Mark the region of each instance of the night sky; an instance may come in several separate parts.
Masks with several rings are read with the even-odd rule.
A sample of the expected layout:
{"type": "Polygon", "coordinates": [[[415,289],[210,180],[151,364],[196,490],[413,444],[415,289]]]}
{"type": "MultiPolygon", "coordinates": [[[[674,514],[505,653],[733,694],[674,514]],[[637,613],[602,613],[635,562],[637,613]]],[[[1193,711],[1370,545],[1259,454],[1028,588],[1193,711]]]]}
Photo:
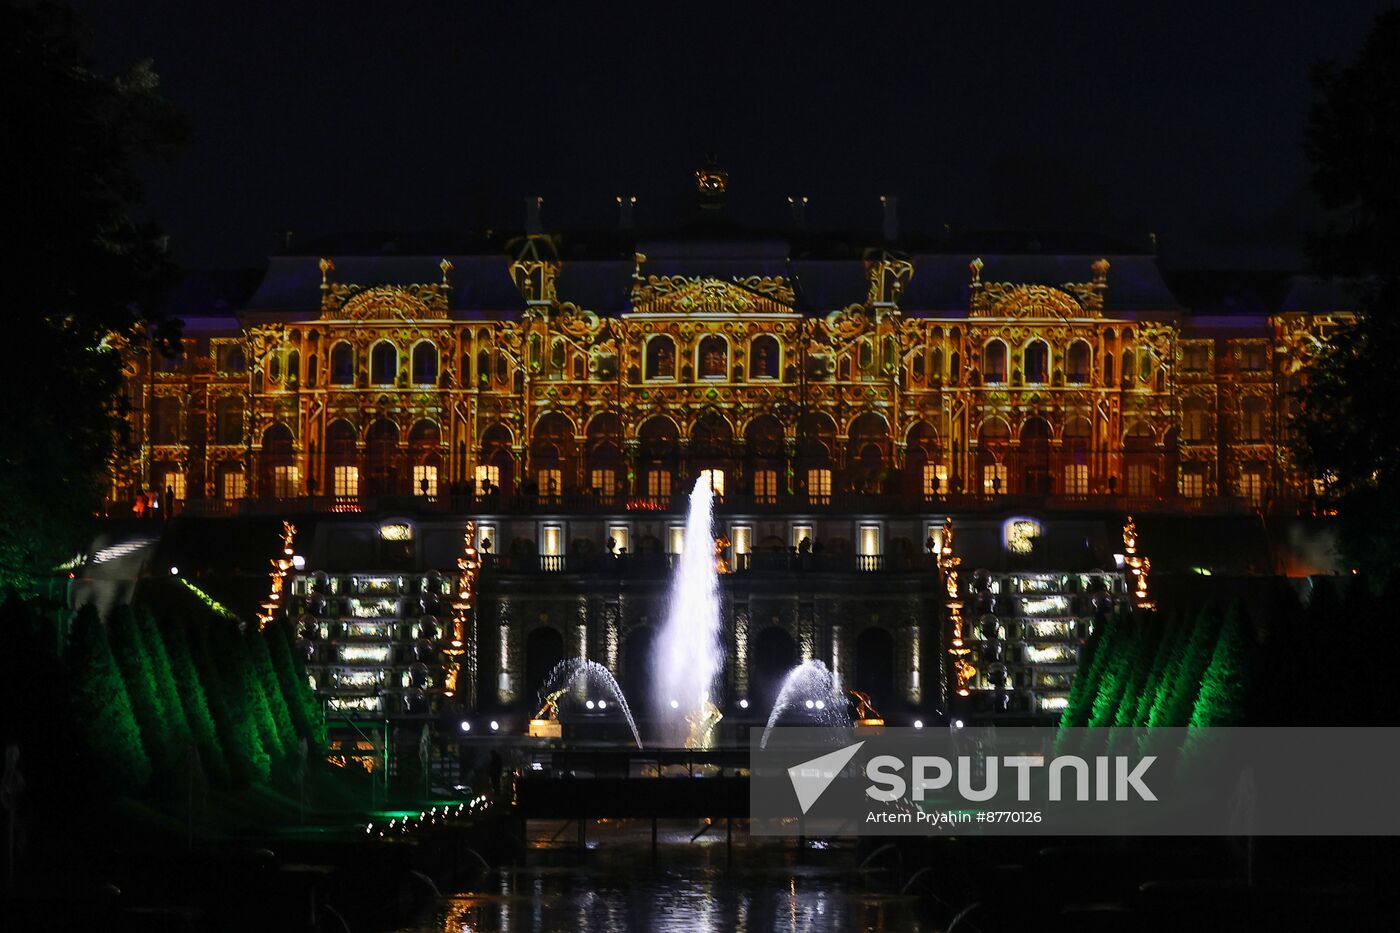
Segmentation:
{"type": "Polygon", "coordinates": [[[1280,268],[1298,265],[1300,232],[1315,219],[1299,142],[1311,93],[1308,70],[1318,57],[1353,57],[1375,13],[1394,4],[1377,0],[1295,0],[1289,3],[996,3],[822,4],[381,2],[372,4],[77,0],[94,27],[94,51],[104,68],[152,57],[168,95],[192,117],[198,138],[176,166],[151,168],[149,209],[171,233],[177,259],[197,267],[259,266],[286,229],[304,243],[320,234],[349,231],[466,231],[522,225],[524,195],[543,195],[546,228],[574,230],[615,226],[617,194],[636,194],[639,227],[681,222],[694,205],[693,172],[713,150],[730,173],[730,211],[755,226],[785,224],[788,194],[807,194],[810,226],[879,233],[881,194],[898,195],[903,227],[935,234],[945,227],[1089,231],[1145,245],[1150,230],[1160,235],[1164,260],[1176,267],[1280,268]]]}

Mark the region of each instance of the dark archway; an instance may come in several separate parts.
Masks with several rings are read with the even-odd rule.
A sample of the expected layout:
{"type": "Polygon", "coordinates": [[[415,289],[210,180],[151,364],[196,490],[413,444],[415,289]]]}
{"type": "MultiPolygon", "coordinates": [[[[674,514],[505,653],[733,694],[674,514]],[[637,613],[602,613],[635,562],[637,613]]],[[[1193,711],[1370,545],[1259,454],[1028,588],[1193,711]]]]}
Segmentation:
{"type": "Polygon", "coordinates": [[[786,675],[797,663],[798,655],[796,643],[786,630],[777,625],[769,625],[759,630],[751,639],[749,655],[749,686],[751,706],[764,716],[771,709],[786,675]]]}
{"type": "Polygon", "coordinates": [[[853,681],[855,689],[867,694],[874,700],[876,708],[887,713],[897,694],[895,680],[895,644],[893,636],[886,628],[870,627],[860,632],[855,642],[855,667],[853,681]]]}
{"type": "Polygon", "coordinates": [[[636,719],[640,720],[650,718],[652,705],[650,672],[655,634],[654,629],[647,625],[637,625],[629,629],[623,639],[620,663],[621,683],[624,693],[636,719]]]}
{"type": "Polygon", "coordinates": [[[527,704],[532,706],[531,713],[542,701],[540,691],[550,671],[564,659],[564,637],[558,630],[546,625],[542,625],[530,631],[525,640],[524,691],[523,696],[527,704]]]}

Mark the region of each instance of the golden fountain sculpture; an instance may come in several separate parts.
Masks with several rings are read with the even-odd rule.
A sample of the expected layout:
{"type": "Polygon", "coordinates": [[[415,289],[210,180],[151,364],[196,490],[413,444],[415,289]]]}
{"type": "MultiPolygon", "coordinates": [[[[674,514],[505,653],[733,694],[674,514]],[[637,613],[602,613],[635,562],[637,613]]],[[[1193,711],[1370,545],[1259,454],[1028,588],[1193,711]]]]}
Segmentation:
{"type": "Polygon", "coordinates": [[[562,725],[559,720],[558,700],[568,689],[567,685],[547,695],[540,708],[529,721],[527,731],[527,736],[539,738],[562,738],[562,725]]]}

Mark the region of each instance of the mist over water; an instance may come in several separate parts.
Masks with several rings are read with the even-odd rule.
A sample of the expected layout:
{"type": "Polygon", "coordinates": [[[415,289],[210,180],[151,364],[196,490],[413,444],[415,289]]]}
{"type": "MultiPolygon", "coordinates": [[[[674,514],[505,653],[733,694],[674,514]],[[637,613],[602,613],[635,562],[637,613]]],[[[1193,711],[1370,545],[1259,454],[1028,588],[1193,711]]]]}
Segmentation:
{"type": "Polygon", "coordinates": [[[713,494],[708,482],[698,479],[690,495],[683,547],[671,586],[666,615],[654,649],[653,707],[663,728],[662,745],[681,746],[689,731],[687,716],[696,721],[704,716],[706,705],[713,702],[713,685],[724,663],[720,639],[720,613],[717,571],[714,552],[712,526],[713,494]]]}

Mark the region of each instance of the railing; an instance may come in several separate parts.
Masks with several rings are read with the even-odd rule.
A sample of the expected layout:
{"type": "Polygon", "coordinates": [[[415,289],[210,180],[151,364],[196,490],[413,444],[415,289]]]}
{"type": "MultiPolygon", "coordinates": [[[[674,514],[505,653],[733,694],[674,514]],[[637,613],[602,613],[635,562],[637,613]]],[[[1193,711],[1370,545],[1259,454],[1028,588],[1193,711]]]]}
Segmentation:
{"type": "MultiPolygon", "coordinates": [[[[716,497],[716,510],[722,514],[773,513],[855,513],[872,514],[1002,512],[1010,511],[1057,512],[1089,511],[1202,515],[1245,515],[1261,511],[1261,507],[1245,498],[1220,496],[1193,498],[1177,496],[1147,497],[1119,495],[1014,495],[871,493],[852,492],[829,495],[784,494],[759,496],[740,494],[716,497]]],[[[689,502],[685,495],[627,497],[586,494],[504,496],[495,492],[489,495],[309,497],[186,500],[179,503],[174,515],[204,518],[319,513],[355,513],[551,515],[649,513],[684,514],[689,502]]],[[[1264,505],[1263,510],[1275,514],[1310,514],[1315,510],[1308,502],[1277,500],[1264,505]]],[[[131,515],[130,504],[113,503],[107,512],[116,518],[131,515]]]]}
{"type": "MultiPolygon", "coordinates": [[[[931,555],[909,554],[861,555],[846,553],[760,551],[733,556],[730,567],[733,574],[846,573],[910,573],[933,574],[937,567],[931,555]]],[[[604,574],[633,577],[668,577],[679,557],[673,554],[592,554],[549,555],[529,554],[486,555],[482,561],[489,572],[509,574],[571,573],[597,575],[604,574]]]]}

